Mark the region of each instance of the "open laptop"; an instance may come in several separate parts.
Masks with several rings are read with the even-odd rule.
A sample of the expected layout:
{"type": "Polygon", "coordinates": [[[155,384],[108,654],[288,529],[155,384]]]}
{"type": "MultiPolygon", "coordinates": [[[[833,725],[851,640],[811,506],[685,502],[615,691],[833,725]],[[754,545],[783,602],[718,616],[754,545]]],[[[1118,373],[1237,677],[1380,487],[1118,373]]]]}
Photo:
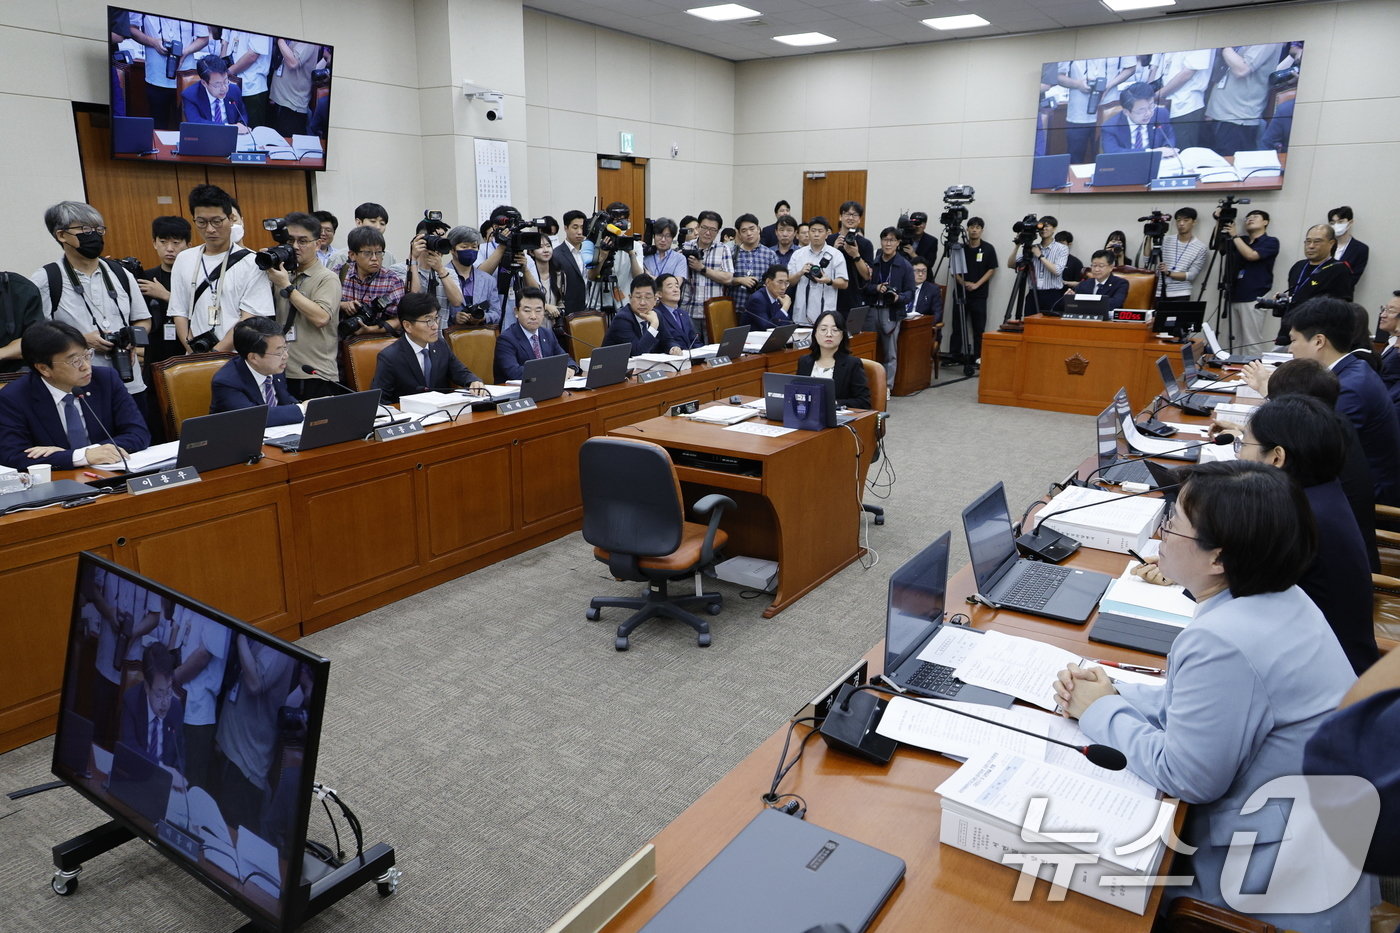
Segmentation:
{"type": "Polygon", "coordinates": [[[238,146],[238,130],[237,125],[182,122],[179,129],[179,142],[174,154],[183,156],[229,157],[238,146]]]}
{"type": "Polygon", "coordinates": [[[938,642],[932,655],[942,661],[955,661],[969,649],[968,642],[985,633],[968,627],[943,625],[951,534],[945,531],[939,538],[907,561],[891,575],[889,582],[883,677],[895,689],[922,696],[985,704],[1009,708],[1015,699],[1010,695],[967,684],[952,676],[956,666],[922,658],[930,643],[938,642]]]}
{"type": "Polygon", "coordinates": [[[1226,398],[1183,390],[1172,369],[1169,358],[1164,355],[1157,359],[1156,365],[1164,387],[1164,394],[1168,403],[1176,406],[1189,414],[1202,415],[1209,415],[1212,410],[1226,398]]]}
{"type": "Polygon", "coordinates": [[[751,329],[751,325],[741,325],[725,329],[714,353],[691,351],[691,361],[704,361],[719,356],[727,357],[731,360],[737,360],[743,355],[745,342],[748,334],[751,329]]]}
{"type": "Polygon", "coordinates": [[[1189,342],[1181,346],[1183,373],[1181,382],[1184,387],[1194,391],[1208,391],[1226,393],[1233,393],[1244,383],[1237,379],[1225,380],[1217,379],[1201,370],[1197,365],[1194,350],[1189,342]]]}
{"type": "Polygon", "coordinates": [[[1031,185],[1031,190],[1062,190],[1070,187],[1069,174],[1071,155],[1065,154],[1034,156],[1031,185]]]}
{"type": "Polygon", "coordinates": [[[900,858],[802,819],[765,807],[642,928],[643,933],[800,933],[818,928],[825,930],[845,929],[851,933],[864,932],[905,874],[905,863],[900,858]]]}
{"type": "Polygon", "coordinates": [[[111,795],[153,825],[163,820],[167,810],[173,775],[135,747],[119,741],[115,747],[111,772],[108,779],[107,788],[111,795]]]}
{"type": "Polygon", "coordinates": [[[1023,559],[1018,556],[1003,484],[998,482],[962,511],[962,519],[979,595],[998,608],[1018,611],[1068,622],[1081,623],[1087,621],[1113,578],[1105,574],[1070,567],[1023,559]]]}
{"type": "Polygon", "coordinates": [[[1081,294],[1071,293],[1064,296],[1058,303],[1055,309],[1061,316],[1098,320],[1109,320],[1110,316],[1108,302],[1101,296],[1089,294],[1081,294]]]}
{"type": "MultiPolygon", "coordinates": [[[[1114,406],[1117,419],[1121,430],[1126,431],[1126,424],[1132,422],[1133,416],[1129,400],[1125,388],[1120,388],[1114,398],[1114,406]]],[[[1197,445],[1181,450],[1172,449],[1172,452],[1151,455],[1162,459],[1167,459],[1194,462],[1199,459],[1200,449],[1206,442],[1202,441],[1197,445]]],[[[1137,450],[1129,443],[1129,450],[1137,450]]],[[[1143,454],[1147,451],[1137,451],[1143,454]]]]}
{"type": "Polygon", "coordinates": [[[1158,298],[1154,304],[1152,329],[1154,333],[1167,333],[1179,339],[1201,328],[1204,323],[1206,302],[1178,299],[1158,298]]]}
{"type": "Polygon", "coordinates": [[[1243,365],[1261,358],[1262,351],[1252,351],[1241,354],[1232,354],[1223,349],[1213,328],[1209,323],[1202,321],[1201,328],[1211,353],[1218,362],[1235,365],[1243,365]]]}
{"type": "MultiPolygon", "coordinates": [[[[520,389],[492,398],[472,398],[471,407],[479,409],[497,407],[500,403],[520,398],[533,398],[537,403],[558,398],[563,394],[571,358],[566,354],[557,354],[552,356],[528,360],[523,364],[520,389]]],[[[623,355],[622,368],[625,375],[627,356],[623,355]]],[[[630,345],[622,345],[625,353],[630,353],[630,345]]],[[[590,362],[590,372],[595,364],[590,362]]]]}
{"type": "Polygon", "coordinates": [[[266,443],[288,452],[299,452],[364,438],[373,430],[376,413],[380,405],[381,389],[372,389],[366,391],[314,399],[308,402],[300,434],[290,435],[267,440],[266,443]]]}
{"type": "Polygon", "coordinates": [[[114,116],[112,120],[112,144],[114,153],[125,154],[150,154],[158,151],[153,145],[154,119],[150,117],[114,116]]]}
{"type": "Polygon", "coordinates": [[[1098,154],[1096,158],[1091,186],[1097,187],[1123,185],[1147,186],[1157,175],[1162,155],[1160,150],[1148,150],[1098,154]]]}
{"type": "Polygon", "coordinates": [[[1096,476],[1109,483],[1121,485],[1128,482],[1141,483],[1152,489],[1174,484],[1170,468],[1147,459],[1138,459],[1129,443],[1116,405],[1111,404],[1096,418],[1096,445],[1097,463],[1096,476]]]}
{"type": "Polygon", "coordinates": [[[753,354],[761,354],[779,351],[785,348],[799,325],[791,324],[777,326],[765,332],[758,332],[765,335],[762,343],[750,349],[747,346],[745,352],[753,354]]]}
{"type": "Polygon", "coordinates": [[[870,307],[862,305],[850,309],[846,319],[846,329],[848,336],[855,336],[865,331],[867,321],[870,311],[870,307]]]}
{"type": "MultiPolygon", "coordinates": [[[[830,388],[833,384],[830,380],[794,374],[765,372],[763,376],[764,416],[767,420],[781,423],[784,419],[786,389],[790,383],[822,384],[830,388]]],[[[828,411],[824,423],[830,426],[839,426],[847,423],[855,416],[836,412],[836,399],[831,392],[825,393],[828,411]]]]}
{"type": "Polygon", "coordinates": [[[261,405],[251,407],[185,419],[182,423],[176,466],[196,468],[201,474],[224,467],[260,459],[269,406],[261,405]]]}
{"type": "Polygon", "coordinates": [[[596,389],[620,383],[627,378],[631,348],[630,344],[625,343],[616,345],[599,347],[593,350],[589,357],[589,365],[584,387],[588,389],[596,389]]]}

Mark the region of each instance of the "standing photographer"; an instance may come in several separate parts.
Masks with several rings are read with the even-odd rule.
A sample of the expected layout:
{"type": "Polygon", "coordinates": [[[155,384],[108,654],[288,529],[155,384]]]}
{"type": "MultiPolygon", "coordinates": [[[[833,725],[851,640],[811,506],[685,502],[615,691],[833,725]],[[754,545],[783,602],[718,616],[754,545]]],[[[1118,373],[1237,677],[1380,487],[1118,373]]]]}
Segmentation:
{"type": "Polygon", "coordinates": [[[849,316],[850,309],[856,306],[866,283],[871,278],[871,266],[874,260],[874,249],[870,241],[859,232],[863,227],[864,208],[860,203],[852,200],[840,204],[840,228],[827,236],[827,242],[844,255],[851,288],[840,290],[837,295],[837,309],[845,317],[849,316]]]}
{"type": "MultiPolygon", "coordinates": [[[[1069,254],[1068,245],[1054,241],[1058,223],[1054,216],[1046,215],[1041,217],[1035,228],[1041,240],[1030,248],[1034,277],[1033,294],[1036,312],[1050,312],[1060,300],[1064,290],[1063,269],[1069,254]]],[[[1016,269],[1021,256],[1021,250],[1018,244],[1011,252],[1008,268],[1016,269]]]]}
{"type": "Polygon", "coordinates": [[[1304,242],[1304,258],[1293,264],[1289,271],[1285,288],[1276,294],[1273,302],[1261,302],[1264,308],[1281,318],[1279,331],[1275,338],[1275,346],[1284,347],[1289,346],[1289,311],[1312,298],[1323,296],[1338,298],[1348,302],[1352,300],[1354,288],[1351,270],[1345,262],[1335,259],[1336,238],[1333,228],[1325,223],[1308,228],[1304,242]]]}
{"type": "Polygon", "coordinates": [[[847,288],[848,280],[845,256],[826,243],[828,220],[818,215],[807,222],[810,232],[809,245],[796,250],[787,268],[794,285],[794,293],[791,318],[800,325],[811,326],[822,313],[836,311],[838,292],[847,288]]]}
{"type": "Polygon", "coordinates": [[[239,320],[252,316],[272,317],[274,313],[270,284],[265,274],[256,266],[252,251],[234,247],[234,201],[224,190],[212,185],[197,185],[189,194],[188,203],[195,227],[204,239],[203,246],[181,252],[172,267],[170,313],[175,322],[177,337],[186,352],[230,351],[232,346],[231,330],[239,320]]]}
{"type": "MultiPolygon", "coordinates": [[[[956,275],[956,279],[963,286],[965,316],[972,340],[972,357],[966,361],[962,359],[963,338],[961,331],[964,322],[954,313],[952,320],[953,326],[949,347],[953,363],[974,363],[980,358],[983,333],[986,327],[989,284],[998,269],[998,259],[994,246],[982,239],[985,226],[983,218],[974,215],[965,222],[967,239],[962,250],[967,271],[956,275]]],[[[956,309],[950,295],[949,307],[956,309]]]]}
{"type": "Polygon", "coordinates": [[[901,251],[906,259],[912,264],[917,257],[924,257],[930,269],[937,267],[938,240],[926,232],[928,215],[925,211],[914,211],[908,215],[909,226],[906,241],[902,243],[901,251]]]}
{"type": "Polygon", "coordinates": [[[308,365],[330,376],[338,372],[338,307],[341,295],[341,285],[336,275],[324,266],[319,259],[320,221],[309,213],[293,212],[284,219],[295,264],[290,270],[285,263],[269,268],[266,274],[275,292],[275,316],[286,342],[288,357],[286,371],[288,387],[294,397],[302,401],[335,394],[335,388],[329,381],[305,373],[302,367],[308,365]]]}
{"type": "Polygon", "coordinates": [[[1221,225],[1221,235],[1229,239],[1227,248],[1235,251],[1238,264],[1236,278],[1231,287],[1231,311],[1235,321],[1234,346],[1257,347],[1269,343],[1269,316],[1266,310],[1255,307],[1255,302],[1266,296],[1273,283],[1273,266],[1279,250],[1279,241],[1266,233],[1271,219],[1264,210],[1252,210],[1244,218],[1244,234],[1236,233],[1234,222],[1221,225]]]}
{"type": "Polygon", "coordinates": [[[893,387],[896,372],[898,335],[903,317],[912,300],[914,289],[914,273],[909,261],[899,253],[900,233],[896,227],[886,227],[880,234],[881,249],[871,267],[871,276],[864,289],[867,304],[877,311],[888,382],[893,387]]]}
{"type": "Polygon", "coordinates": [[[687,261],[690,276],[681,307],[693,320],[704,321],[704,304],[708,299],[722,296],[733,278],[733,265],[731,252],[719,242],[718,235],[723,224],[722,218],[716,211],[704,210],[698,214],[695,247],[682,249],[687,261]]]}

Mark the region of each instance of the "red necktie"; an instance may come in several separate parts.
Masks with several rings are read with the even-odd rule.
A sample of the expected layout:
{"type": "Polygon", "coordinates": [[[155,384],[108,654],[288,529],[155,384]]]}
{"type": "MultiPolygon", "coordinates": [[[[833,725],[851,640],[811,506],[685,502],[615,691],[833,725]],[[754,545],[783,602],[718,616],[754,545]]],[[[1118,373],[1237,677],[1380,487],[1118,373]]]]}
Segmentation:
{"type": "Polygon", "coordinates": [[[535,359],[542,359],[542,353],[538,333],[536,332],[532,334],[530,340],[535,359]]]}

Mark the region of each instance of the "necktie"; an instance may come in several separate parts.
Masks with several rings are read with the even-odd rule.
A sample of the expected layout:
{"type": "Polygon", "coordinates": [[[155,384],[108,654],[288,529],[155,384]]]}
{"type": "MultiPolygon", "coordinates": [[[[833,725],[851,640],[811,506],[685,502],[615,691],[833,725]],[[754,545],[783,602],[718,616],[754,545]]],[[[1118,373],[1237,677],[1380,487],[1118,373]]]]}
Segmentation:
{"type": "Polygon", "coordinates": [[[919,296],[923,285],[917,285],[913,297],[914,299],[912,308],[915,312],[919,312],[919,296]]]}
{"type": "Polygon", "coordinates": [[[160,719],[152,717],[150,724],[148,742],[148,752],[152,760],[159,762],[160,719]]]}
{"type": "Polygon", "coordinates": [[[273,380],[270,376],[264,381],[263,388],[263,393],[266,403],[270,408],[276,406],[276,397],[273,385],[273,380]]]}
{"type": "Polygon", "coordinates": [[[425,387],[430,387],[431,379],[430,375],[431,365],[431,357],[429,348],[424,348],[421,352],[421,362],[424,375],[425,387]]]}
{"type": "Polygon", "coordinates": [[[217,124],[223,124],[226,122],[224,113],[223,102],[222,100],[216,98],[214,101],[215,106],[214,117],[214,122],[217,124]]]}
{"type": "Polygon", "coordinates": [[[1093,289],[1095,295],[1099,295],[1099,289],[1100,283],[1096,280],[1093,289]]]}
{"type": "Polygon", "coordinates": [[[1135,148],[1138,150],[1144,150],[1147,148],[1146,127],[1141,125],[1135,126],[1135,133],[1137,138],[1137,142],[1135,148]]]}
{"type": "Polygon", "coordinates": [[[538,332],[536,332],[531,335],[530,341],[534,356],[537,359],[542,358],[542,354],[538,332]]]}
{"type": "Polygon", "coordinates": [[[66,432],[70,449],[77,450],[90,446],[89,436],[75,396],[70,393],[64,396],[63,401],[66,426],[66,432]]]}

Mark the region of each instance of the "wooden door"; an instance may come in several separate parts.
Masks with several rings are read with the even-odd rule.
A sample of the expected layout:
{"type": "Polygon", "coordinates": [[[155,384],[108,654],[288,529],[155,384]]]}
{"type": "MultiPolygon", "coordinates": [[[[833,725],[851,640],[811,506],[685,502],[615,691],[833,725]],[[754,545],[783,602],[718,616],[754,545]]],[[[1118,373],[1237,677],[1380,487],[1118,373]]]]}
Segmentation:
{"type": "Polygon", "coordinates": [[[610,203],[617,201],[627,204],[630,208],[633,228],[639,232],[646,215],[646,159],[612,157],[599,155],[597,171],[598,210],[602,210],[610,203]]]}
{"type": "Polygon", "coordinates": [[[820,170],[806,170],[803,177],[802,221],[818,216],[824,216],[833,228],[839,223],[839,207],[844,201],[853,200],[865,205],[867,170],[828,171],[820,170]]]}

